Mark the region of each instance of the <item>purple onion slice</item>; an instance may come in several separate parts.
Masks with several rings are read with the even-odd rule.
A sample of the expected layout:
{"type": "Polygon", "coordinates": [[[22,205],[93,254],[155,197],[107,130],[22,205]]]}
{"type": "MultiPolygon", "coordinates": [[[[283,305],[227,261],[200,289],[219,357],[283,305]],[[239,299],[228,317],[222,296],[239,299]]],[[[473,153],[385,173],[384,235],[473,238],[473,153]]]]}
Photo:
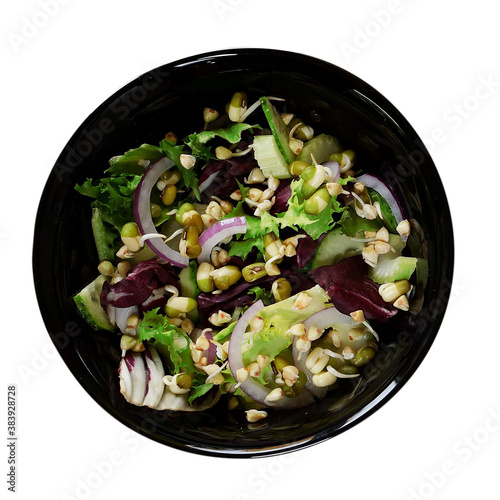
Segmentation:
{"type": "Polygon", "coordinates": [[[202,233],[199,238],[199,243],[202,247],[202,251],[197,260],[199,263],[204,262],[209,262],[212,249],[221,241],[230,236],[237,234],[241,234],[246,232],[247,224],[245,216],[240,216],[221,220],[211,226],[202,233]]]}
{"type": "MultiPolygon", "coordinates": [[[[364,174],[357,178],[357,181],[362,183],[366,186],[378,192],[385,200],[389,206],[394,217],[397,225],[408,217],[404,216],[406,212],[404,204],[397,198],[390,186],[378,177],[372,174],[364,174]]],[[[400,236],[403,241],[407,241],[407,236],[400,236]]]]}
{"type": "MultiPolygon", "coordinates": [[[[136,190],[134,200],[134,216],[139,228],[141,234],[158,234],[151,215],[150,204],[151,193],[153,188],[162,174],[169,169],[175,166],[174,162],[165,157],[150,165],[147,169],[143,177],[136,190]]],[[[146,241],[148,245],[155,254],[174,265],[180,267],[187,267],[190,260],[171,248],[160,238],[153,238],[146,241]]]]}
{"type": "Polygon", "coordinates": [[[322,166],[329,169],[332,173],[333,177],[332,182],[338,182],[338,181],[340,177],[340,167],[337,161],[327,161],[323,163],[322,162],[322,166]]]}

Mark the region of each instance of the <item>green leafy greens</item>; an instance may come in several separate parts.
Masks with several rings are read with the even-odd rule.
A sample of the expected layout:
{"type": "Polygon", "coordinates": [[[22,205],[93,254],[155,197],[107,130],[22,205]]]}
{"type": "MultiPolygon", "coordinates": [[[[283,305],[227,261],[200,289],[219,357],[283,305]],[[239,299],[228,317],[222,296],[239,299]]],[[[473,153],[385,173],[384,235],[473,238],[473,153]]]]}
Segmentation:
{"type": "Polygon", "coordinates": [[[113,260],[116,249],[119,244],[120,232],[124,224],[134,219],[133,212],[134,193],[141,179],[141,175],[127,174],[121,174],[113,177],[103,178],[96,183],[92,179],[88,179],[81,185],[76,185],[75,188],[79,193],[95,200],[92,204],[92,228],[100,260],[113,260]]]}
{"type": "Polygon", "coordinates": [[[269,357],[271,361],[284,349],[290,346],[293,340],[293,334],[286,334],[292,325],[303,321],[312,314],[327,307],[330,298],[322,288],[317,285],[305,292],[312,297],[311,303],[303,309],[293,309],[297,294],[287,299],[265,307],[258,313],[264,320],[264,327],[260,332],[253,335],[253,341],[243,347],[243,358],[245,365],[256,360],[259,354],[264,355],[269,357]]]}
{"type": "MultiPolygon", "coordinates": [[[[272,232],[279,236],[279,230],[288,227],[298,231],[303,230],[315,240],[332,229],[336,223],[333,214],[342,212],[347,208],[340,205],[335,196],[331,198],[327,206],[318,215],[308,214],[304,209],[305,199],[302,193],[303,179],[291,181],[291,196],[288,202],[287,210],[274,216],[268,212],[264,212],[261,217],[249,216],[243,211],[243,204],[248,188],[244,191],[239,183],[242,199],[231,213],[225,217],[245,216],[247,221],[247,229],[245,235],[232,243],[229,253],[230,256],[238,256],[245,260],[254,247],[264,254],[264,246],[263,239],[265,235],[272,232]]],[[[339,179],[340,184],[345,184],[348,179],[339,179]]]]}
{"type": "MultiPolygon", "coordinates": [[[[191,356],[190,343],[189,337],[180,329],[170,324],[165,316],[158,314],[159,308],[146,312],[139,326],[139,341],[154,341],[165,348],[168,356],[173,374],[177,374],[182,372],[194,374],[193,387],[190,393],[189,401],[191,405],[194,399],[207,393],[214,385],[210,383],[205,383],[207,374],[197,369],[191,356]]],[[[159,346],[162,353],[165,353],[165,349],[163,349],[159,346]]]]}
{"type": "Polygon", "coordinates": [[[255,301],[262,300],[264,304],[264,305],[268,305],[274,302],[274,300],[271,292],[260,287],[256,286],[251,288],[247,291],[247,293],[255,296],[254,302],[255,301]]]}
{"type": "Polygon", "coordinates": [[[170,160],[173,161],[181,173],[183,182],[186,187],[192,190],[198,200],[200,200],[200,194],[198,186],[198,178],[194,167],[191,169],[187,169],[181,164],[180,157],[183,153],[184,145],[176,145],[167,139],[163,139],[160,144],[161,149],[170,160]]]}
{"type": "Polygon", "coordinates": [[[124,174],[141,175],[144,173],[145,168],[138,163],[142,160],[147,160],[154,162],[160,159],[164,154],[161,148],[148,144],[142,144],[139,148],[131,149],[122,155],[113,157],[109,161],[110,166],[105,172],[111,175],[120,175],[124,174]]]}
{"type": "Polygon", "coordinates": [[[281,228],[290,227],[297,229],[302,229],[310,236],[314,239],[316,239],[333,228],[335,221],[332,217],[333,213],[341,213],[345,208],[340,205],[335,196],[332,197],[325,208],[318,215],[308,214],[304,209],[305,199],[302,193],[303,179],[299,179],[291,182],[291,196],[288,202],[288,208],[286,212],[278,215],[278,223],[281,228]]]}
{"type": "Polygon", "coordinates": [[[372,220],[360,217],[356,214],[353,204],[349,208],[344,211],[341,218],[337,224],[342,228],[342,233],[348,236],[352,237],[363,231],[378,231],[382,227],[382,223],[378,217],[376,219],[372,220]]]}
{"type": "Polygon", "coordinates": [[[199,133],[190,134],[184,141],[187,146],[191,149],[194,156],[207,162],[215,158],[206,143],[212,139],[218,137],[225,140],[231,144],[235,144],[240,141],[242,132],[249,129],[258,128],[262,128],[257,125],[251,125],[244,123],[235,123],[227,127],[211,130],[206,130],[199,133]]]}

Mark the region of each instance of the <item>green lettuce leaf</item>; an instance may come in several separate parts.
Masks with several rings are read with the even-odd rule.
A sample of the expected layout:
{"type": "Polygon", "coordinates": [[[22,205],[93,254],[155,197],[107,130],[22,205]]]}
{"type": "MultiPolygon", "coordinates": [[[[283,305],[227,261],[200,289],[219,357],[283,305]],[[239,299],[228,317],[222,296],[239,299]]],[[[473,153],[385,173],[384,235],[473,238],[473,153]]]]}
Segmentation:
{"type": "MultiPolygon", "coordinates": [[[[229,251],[229,256],[238,256],[245,259],[254,247],[264,254],[263,237],[267,234],[273,232],[279,237],[279,229],[290,227],[296,231],[303,229],[312,238],[316,239],[333,228],[335,224],[332,213],[339,213],[344,211],[345,207],[341,206],[335,197],[331,198],[326,208],[316,215],[306,213],[304,209],[305,201],[301,189],[305,180],[301,179],[291,183],[291,195],[286,212],[274,216],[267,212],[263,213],[261,217],[247,216],[243,209],[243,201],[239,202],[235,209],[226,217],[246,216],[247,222],[247,230],[244,236],[233,242],[229,251]]],[[[340,179],[340,183],[345,184],[348,179],[340,179]]]]}
{"type": "Polygon", "coordinates": [[[237,321],[235,321],[231,323],[226,327],[215,335],[214,335],[213,339],[217,342],[222,344],[223,343],[230,338],[231,335],[233,330],[237,323],[237,321]]]}
{"type": "Polygon", "coordinates": [[[153,162],[164,156],[164,152],[159,147],[147,144],[143,144],[138,148],[129,150],[122,155],[113,157],[109,161],[110,167],[104,172],[113,175],[120,175],[124,174],[141,175],[144,173],[145,168],[137,163],[141,160],[149,160],[153,162]]]}
{"type": "Polygon", "coordinates": [[[138,175],[123,174],[119,176],[100,179],[96,184],[92,179],[87,179],[81,186],[76,184],[75,188],[78,192],[86,196],[96,199],[101,210],[103,218],[120,230],[124,224],[133,220],[133,207],[134,193],[142,177],[138,175]]]}
{"type": "Polygon", "coordinates": [[[249,333],[245,335],[249,341],[243,345],[243,359],[246,366],[257,359],[258,354],[264,355],[269,357],[271,361],[284,349],[290,346],[293,340],[293,335],[286,333],[292,325],[303,321],[312,314],[327,307],[330,299],[324,290],[318,285],[304,292],[312,297],[312,302],[306,307],[300,310],[292,308],[298,295],[295,295],[283,301],[264,307],[259,314],[264,320],[264,327],[262,331],[253,335],[253,341],[250,341],[249,333]]]}
{"type": "Polygon", "coordinates": [[[279,237],[279,230],[278,219],[266,212],[260,217],[251,216],[246,214],[243,208],[244,199],[249,188],[245,188],[238,183],[242,196],[242,201],[240,201],[230,214],[227,215],[223,218],[229,218],[242,216],[246,217],[247,227],[245,234],[238,239],[232,242],[229,252],[229,256],[237,256],[245,260],[254,247],[257,248],[260,253],[264,254],[264,245],[263,238],[265,234],[273,232],[279,237]]]}
{"type": "Polygon", "coordinates": [[[183,145],[177,145],[167,139],[163,139],[160,143],[160,148],[164,155],[173,162],[174,162],[177,167],[180,167],[180,155],[183,154],[183,145]]]}
{"type": "Polygon", "coordinates": [[[337,201],[336,196],[331,198],[326,208],[316,215],[306,213],[304,209],[305,200],[302,194],[303,179],[299,179],[291,182],[291,196],[288,203],[288,207],[286,212],[277,216],[278,223],[281,228],[290,227],[296,230],[302,229],[314,239],[316,239],[334,227],[335,223],[332,216],[334,212],[339,213],[346,209],[337,201]]]}
{"type": "Polygon", "coordinates": [[[247,229],[245,234],[239,237],[230,244],[229,255],[241,257],[244,261],[248,255],[252,250],[254,246],[263,252],[263,244],[262,239],[259,235],[260,220],[256,217],[247,215],[243,209],[243,201],[240,201],[233,210],[222,219],[245,216],[247,223],[247,229]]]}
{"type": "Polygon", "coordinates": [[[160,148],[171,161],[173,161],[181,173],[184,185],[193,191],[198,201],[201,199],[198,184],[199,180],[194,167],[190,169],[183,167],[180,161],[180,155],[183,154],[183,145],[176,145],[165,139],[160,142],[160,148]]]}
{"type": "Polygon", "coordinates": [[[271,291],[266,290],[258,286],[256,286],[251,288],[247,291],[248,294],[252,294],[256,296],[255,297],[254,301],[262,300],[265,306],[275,302],[271,291]]]}
{"type": "Polygon", "coordinates": [[[160,353],[170,361],[170,367],[172,370],[172,374],[177,374],[182,372],[194,374],[193,385],[190,391],[188,400],[191,405],[195,399],[204,395],[213,387],[213,383],[206,383],[207,374],[195,367],[191,354],[189,337],[181,330],[173,325],[169,324],[166,317],[158,313],[159,308],[146,312],[139,326],[139,341],[154,341],[160,353]]]}
{"type": "Polygon", "coordinates": [[[194,145],[205,144],[213,138],[218,137],[232,144],[235,144],[241,140],[241,135],[243,131],[254,128],[262,129],[259,125],[252,125],[245,123],[235,123],[226,127],[212,130],[206,130],[199,133],[189,134],[187,145],[191,148],[193,143],[194,145]]]}
{"type": "Polygon", "coordinates": [[[120,231],[124,224],[134,220],[133,207],[135,191],[143,175],[128,174],[124,173],[115,176],[104,178],[97,181],[88,178],[82,185],[76,185],[75,190],[81,194],[94,199],[91,205],[92,209],[92,215],[91,222],[96,249],[100,260],[108,260],[113,261],[116,253],[122,245],[120,237],[120,231]]]}
{"type": "Polygon", "coordinates": [[[229,257],[241,257],[244,261],[255,246],[260,252],[264,252],[263,241],[259,238],[251,238],[249,239],[244,239],[237,241],[233,242],[229,251],[229,257]]]}
{"type": "Polygon", "coordinates": [[[174,375],[183,371],[191,373],[200,371],[194,365],[189,347],[190,341],[189,337],[180,329],[170,324],[165,316],[158,314],[159,308],[146,312],[139,326],[139,341],[146,341],[154,340],[167,348],[173,367],[174,375]]]}
{"type": "MultiPolygon", "coordinates": [[[[264,245],[263,238],[267,231],[266,229],[261,227],[261,218],[247,215],[242,210],[242,215],[246,216],[247,226],[246,233],[237,240],[232,243],[229,252],[229,256],[238,256],[245,260],[254,247],[258,249],[259,252],[264,253],[264,245]]],[[[241,215],[233,215],[237,217],[241,215]]]]}
{"type": "Polygon", "coordinates": [[[206,383],[195,386],[193,386],[189,394],[189,395],[188,401],[191,405],[195,399],[204,395],[213,388],[214,384],[210,383],[206,383]]]}
{"type": "Polygon", "coordinates": [[[259,235],[263,236],[266,234],[273,232],[277,236],[279,236],[279,219],[273,216],[268,212],[264,212],[260,218],[260,222],[258,232],[259,235]]]}
{"type": "Polygon", "coordinates": [[[235,144],[241,140],[241,135],[243,131],[254,128],[262,128],[257,125],[251,125],[244,123],[235,123],[224,128],[222,128],[190,134],[184,141],[186,145],[190,148],[194,156],[207,162],[215,158],[209,147],[205,144],[216,136],[232,144],[235,144]]]}

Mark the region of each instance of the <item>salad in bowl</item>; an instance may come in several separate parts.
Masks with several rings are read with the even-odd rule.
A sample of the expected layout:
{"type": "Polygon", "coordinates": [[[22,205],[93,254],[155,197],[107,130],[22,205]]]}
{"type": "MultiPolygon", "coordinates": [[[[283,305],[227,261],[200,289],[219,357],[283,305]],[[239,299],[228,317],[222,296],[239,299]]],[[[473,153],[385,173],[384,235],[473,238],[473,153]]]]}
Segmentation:
{"type": "Polygon", "coordinates": [[[79,183],[75,190],[92,199],[88,212],[98,256],[95,279],[73,297],[78,309],[90,326],[113,340],[122,352],[117,368],[120,394],[129,404],[161,411],[197,412],[219,405],[230,411],[244,412],[249,423],[265,419],[271,411],[293,410],[311,405],[339,391],[339,406],[346,401],[346,383],[352,388],[347,396],[354,399],[365,387],[362,370],[375,358],[386,324],[419,311],[429,272],[426,259],[413,255],[405,243],[413,231],[419,231],[419,223],[411,219],[402,193],[356,161],[357,151],[338,141],[333,131],[319,131],[290,110],[285,96],[256,96],[252,103],[243,90],[230,95],[225,109],[200,108],[199,123],[193,123],[192,133],[180,140],[174,131],[158,131],[159,144],[143,144],[111,158],[102,178],[79,183]]]}

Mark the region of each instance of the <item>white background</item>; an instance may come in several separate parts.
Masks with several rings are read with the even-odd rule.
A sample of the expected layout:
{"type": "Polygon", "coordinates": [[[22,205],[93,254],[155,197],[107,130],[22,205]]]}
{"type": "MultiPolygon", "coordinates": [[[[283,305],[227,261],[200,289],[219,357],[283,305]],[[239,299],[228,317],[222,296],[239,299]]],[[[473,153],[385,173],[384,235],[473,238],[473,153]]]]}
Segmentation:
{"type": "MultiPolygon", "coordinates": [[[[5,403],[7,383],[18,385],[18,498],[90,499],[163,497],[245,499],[337,498],[420,499],[497,498],[500,443],[500,405],[498,363],[500,339],[497,317],[497,272],[500,84],[498,14],[489,0],[463,2],[422,0],[294,1],[245,0],[155,1],[53,0],[50,17],[43,14],[42,0],[2,1],[0,50],[3,64],[1,87],[2,159],[0,205],[2,388],[5,403]],[[452,299],[439,335],[425,361],[399,394],[369,419],[333,440],[282,458],[239,461],[197,456],[170,449],[130,432],[92,401],[53,350],[38,311],[31,277],[31,245],[37,203],[50,170],[70,136],[91,111],[116,90],[142,72],[186,56],[210,50],[246,46],[277,48],[310,54],[344,67],[374,86],[402,112],[429,146],[447,191],[456,231],[456,266],[452,299]],[[115,465],[101,469],[105,460],[115,465]]],[[[7,447],[1,446],[1,490],[6,491],[7,447]]]]}

